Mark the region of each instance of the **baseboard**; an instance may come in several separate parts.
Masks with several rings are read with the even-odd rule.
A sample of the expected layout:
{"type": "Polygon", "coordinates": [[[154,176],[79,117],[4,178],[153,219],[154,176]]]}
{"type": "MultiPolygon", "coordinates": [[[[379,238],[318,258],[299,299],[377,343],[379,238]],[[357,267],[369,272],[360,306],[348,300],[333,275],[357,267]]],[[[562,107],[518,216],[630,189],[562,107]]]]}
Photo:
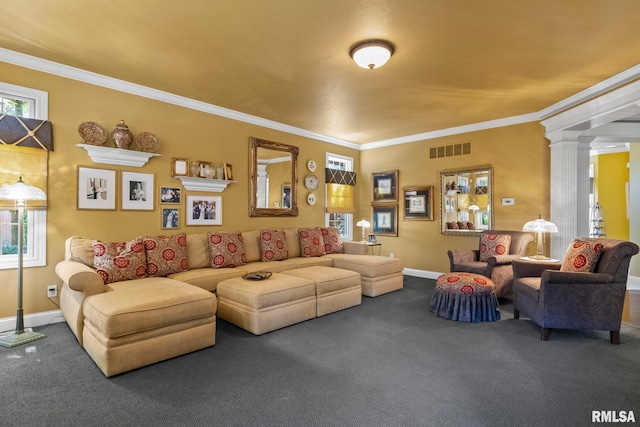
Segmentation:
{"type": "MultiPolygon", "coordinates": [[[[54,310],[52,311],[42,312],[26,315],[24,317],[24,327],[38,327],[54,323],[65,322],[60,310],[54,310]]],[[[16,324],[16,317],[9,318],[4,318],[0,319],[0,331],[8,331],[15,330],[16,324]]]]}
{"type": "Polygon", "coordinates": [[[640,277],[636,276],[628,276],[627,286],[627,290],[640,291],[640,277]]]}
{"type": "Polygon", "coordinates": [[[434,279],[434,280],[438,278],[442,273],[440,272],[435,272],[415,269],[405,268],[403,270],[403,274],[405,275],[422,278],[434,279]]]}

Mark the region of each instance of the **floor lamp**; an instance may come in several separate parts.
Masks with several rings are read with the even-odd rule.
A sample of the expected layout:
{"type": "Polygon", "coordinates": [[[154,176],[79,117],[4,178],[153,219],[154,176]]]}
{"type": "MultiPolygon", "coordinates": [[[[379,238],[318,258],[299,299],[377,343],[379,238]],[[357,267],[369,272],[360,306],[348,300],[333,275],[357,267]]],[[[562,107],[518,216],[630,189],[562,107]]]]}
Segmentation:
{"type": "Polygon", "coordinates": [[[24,236],[24,223],[23,219],[27,200],[46,200],[46,196],[44,192],[38,188],[24,183],[21,176],[17,183],[0,187],[0,199],[4,199],[13,200],[18,212],[18,284],[18,295],[16,321],[16,331],[0,335],[0,346],[7,347],[14,347],[43,338],[46,336],[41,333],[35,332],[30,329],[25,330],[23,316],[23,258],[24,236]]]}

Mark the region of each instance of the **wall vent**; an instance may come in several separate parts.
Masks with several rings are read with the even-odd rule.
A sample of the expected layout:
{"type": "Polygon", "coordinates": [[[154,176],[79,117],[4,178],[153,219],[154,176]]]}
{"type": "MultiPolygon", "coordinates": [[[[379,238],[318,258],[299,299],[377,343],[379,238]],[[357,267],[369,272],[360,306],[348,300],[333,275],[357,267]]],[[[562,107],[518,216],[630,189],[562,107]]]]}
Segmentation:
{"type": "Polygon", "coordinates": [[[443,146],[431,147],[429,150],[429,159],[433,159],[471,154],[471,142],[464,142],[443,146]]]}

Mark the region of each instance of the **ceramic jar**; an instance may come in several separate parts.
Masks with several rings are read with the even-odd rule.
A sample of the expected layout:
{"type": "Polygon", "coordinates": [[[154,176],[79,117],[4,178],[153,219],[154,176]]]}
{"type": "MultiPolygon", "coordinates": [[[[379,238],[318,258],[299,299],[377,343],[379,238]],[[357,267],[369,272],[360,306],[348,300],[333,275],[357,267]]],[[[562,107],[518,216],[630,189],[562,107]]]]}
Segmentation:
{"type": "Polygon", "coordinates": [[[128,127],[122,119],[119,124],[117,124],[111,134],[113,140],[117,148],[128,149],[130,145],[133,140],[133,136],[128,127]]]}

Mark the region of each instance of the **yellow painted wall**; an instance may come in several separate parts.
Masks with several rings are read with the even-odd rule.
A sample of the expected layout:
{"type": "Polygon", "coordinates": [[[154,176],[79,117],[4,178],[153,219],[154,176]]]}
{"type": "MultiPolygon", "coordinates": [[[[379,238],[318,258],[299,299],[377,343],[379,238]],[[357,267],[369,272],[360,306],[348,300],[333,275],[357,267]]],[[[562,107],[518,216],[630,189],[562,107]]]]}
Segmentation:
{"type": "MultiPolygon", "coordinates": [[[[439,171],[461,167],[492,164],[494,168],[495,223],[497,228],[517,229],[540,213],[549,218],[549,149],[540,124],[526,124],[359,152],[354,150],[240,122],[0,62],[0,81],[49,92],[49,119],[53,124],[55,151],[50,153],[49,162],[47,267],[27,269],[24,274],[24,314],[57,309],[46,297],[46,285],[61,284],[53,268],[64,256],[64,242],[69,236],[77,235],[106,240],[127,240],[143,234],[153,235],[168,232],[161,229],[160,204],[151,212],[127,211],[80,211],[76,209],[77,165],[111,168],[119,172],[124,170],[154,174],[156,191],[161,186],[180,186],[180,181],[170,176],[172,156],[196,160],[232,163],[235,182],[222,193],[223,207],[222,225],[217,230],[245,230],[319,225],[324,223],[323,203],[310,207],[305,201],[307,192],[299,181],[299,217],[269,218],[249,218],[248,213],[248,138],[253,137],[299,146],[299,176],[304,176],[306,160],[314,159],[322,172],[326,152],[353,157],[358,175],[358,200],[355,218],[370,217],[370,173],[398,169],[400,186],[434,185],[438,189],[439,171]],[[85,151],[75,145],[82,142],[77,132],[78,125],[86,120],[97,121],[110,131],[120,119],[125,120],[134,134],[146,131],[155,133],[160,141],[160,157],[151,159],[142,169],[93,164],[85,151]],[[473,142],[473,155],[433,160],[427,160],[429,147],[468,140],[473,142]],[[515,197],[515,206],[500,206],[501,197],[515,197]]],[[[477,238],[440,235],[439,194],[436,189],[434,204],[434,221],[402,222],[400,217],[398,238],[380,236],[383,256],[392,252],[403,260],[407,268],[432,271],[448,271],[447,248],[476,248],[477,238]]],[[[16,269],[0,271],[0,318],[15,316],[16,269]]],[[[185,205],[183,200],[179,232],[206,232],[207,227],[185,226],[185,205]]],[[[322,186],[315,193],[319,201],[325,200],[322,186]]],[[[113,141],[104,144],[113,147],[113,141]]]]}
{"type": "MultiPolygon", "coordinates": [[[[151,235],[176,231],[190,233],[207,231],[207,226],[185,226],[185,202],[181,207],[181,227],[177,230],[161,230],[160,205],[156,204],[153,212],[127,211],[80,211],[76,209],[77,165],[83,165],[114,169],[119,172],[125,170],[155,174],[156,193],[160,186],[181,186],[180,180],[171,177],[171,157],[183,157],[195,160],[232,163],[235,182],[221,194],[223,205],[222,225],[217,230],[243,230],[324,225],[324,214],[322,202],[310,207],[304,200],[305,190],[298,199],[299,216],[278,218],[249,218],[248,213],[248,158],[249,136],[299,146],[299,164],[302,169],[309,159],[314,159],[322,172],[326,151],[355,158],[355,168],[359,167],[359,152],[345,147],[321,142],[212,115],[0,62],[0,81],[45,91],[49,93],[49,119],[53,125],[55,151],[50,153],[49,162],[47,267],[26,269],[24,273],[24,302],[25,314],[58,309],[46,296],[46,285],[61,284],[54,271],[56,263],[64,258],[64,240],[73,234],[104,240],[127,240],[143,234],[151,235]],[[160,140],[160,157],[151,159],[143,168],[133,168],[93,164],[84,149],[75,146],[82,141],[77,132],[78,124],[88,120],[99,122],[110,132],[121,119],[125,120],[134,134],[146,131],[153,132],[160,140]]],[[[0,318],[15,316],[17,275],[15,269],[0,270],[0,318]]],[[[324,200],[324,187],[314,192],[319,200],[324,200]]],[[[185,193],[190,194],[219,195],[214,193],[185,193]]],[[[114,147],[110,139],[104,146],[114,147]]]]}
{"type": "MultiPolygon", "coordinates": [[[[405,267],[423,270],[441,272],[448,271],[449,263],[446,251],[450,249],[477,249],[478,237],[456,236],[445,236],[440,233],[440,213],[439,172],[451,169],[489,165],[494,166],[494,189],[495,229],[521,230],[524,224],[542,214],[544,218],[549,218],[549,167],[550,151],[542,126],[537,123],[530,123],[417,142],[361,152],[361,165],[358,180],[360,187],[357,217],[371,218],[370,195],[371,173],[399,169],[399,187],[424,186],[434,185],[434,221],[402,221],[402,201],[398,206],[399,214],[398,237],[379,236],[378,241],[383,244],[382,251],[385,256],[391,253],[404,260],[405,267]],[[472,141],[472,154],[438,159],[428,159],[429,147],[446,145],[465,141],[472,141]],[[501,206],[501,198],[515,197],[515,206],[501,206]]],[[[529,250],[531,255],[535,253],[535,245],[531,244],[529,250]]]]}
{"type": "Polygon", "coordinates": [[[627,217],[627,212],[625,190],[625,183],[629,182],[629,170],[627,166],[629,159],[629,152],[617,153],[599,155],[593,159],[593,163],[597,165],[594,169],[595,173],[594,180],[594,191],[595,199],[602,207],[604,211],[607,238],[629,240],[629,221],[627,217]]]}

